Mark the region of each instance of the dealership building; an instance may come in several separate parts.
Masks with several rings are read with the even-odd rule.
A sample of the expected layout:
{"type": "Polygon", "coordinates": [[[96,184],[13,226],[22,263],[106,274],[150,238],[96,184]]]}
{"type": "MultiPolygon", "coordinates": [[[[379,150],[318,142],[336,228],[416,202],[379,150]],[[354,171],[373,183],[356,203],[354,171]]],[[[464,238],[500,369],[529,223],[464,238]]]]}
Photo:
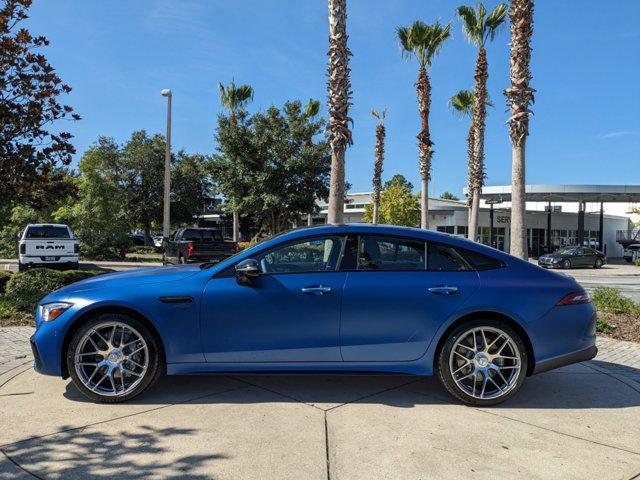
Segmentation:
{"type": "MultiPolygon", "coordinates": [[[[629,242],[635,235],[630,209],[635,203],[640,202],[640,185],[526,185],[527,212],[526,216],[527,236],[530,256],[535,257],[564,246],[577,245],[591,246],[604,252],[611,258],[622,256],[625,242],[629,242]]],[[[511,185],[483,187],[478,225],[478,239],[483,243],[505,251],[509,251],[510,233],[510,211],[511,185]]],[[[468,208],[465,201],[459,201],[429,198],[429,224],[431,229],[454,235],[468,237],[468,208]]],[[[371,203],[371,192],[348,194],[344,209],[344,219],[346,223],[362,222],[366,206],[371,203]]],[[[313,224],[326,223],[327,203],[318,200],[319,213],[313,217],[313,224]]]]}

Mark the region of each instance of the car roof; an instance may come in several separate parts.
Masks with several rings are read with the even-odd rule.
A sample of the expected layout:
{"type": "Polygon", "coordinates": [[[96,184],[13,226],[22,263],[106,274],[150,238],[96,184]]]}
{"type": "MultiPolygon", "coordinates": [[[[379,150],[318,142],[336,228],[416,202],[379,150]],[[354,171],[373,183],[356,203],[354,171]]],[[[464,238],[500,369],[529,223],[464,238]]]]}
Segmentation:
{"type": "Polygon", "coordinates": [[[37,224],[33,223],[35,224],[28,224],[26,228],[31,227],[60,227],[69,228],[68,225],[64,224],[59,224],[47,223],[43,224],[39,223],[37,224]]]}
{"type": "Polygon", "coordinates": [[[350,223],[333,225],[329,224],[299,227],[277,235],[265,241],[264,245],[274,245],[280,242],[318,235],[327,234],[365,233],[370,234],[393,235],[444,243],[455,247],[459,247],[478,252],[505,261],[511,262],[517,259],[509,254],[482,244],[463,238],[440,232],[412,227],[389,225],[376,225],[365,223],[350,223]]]}

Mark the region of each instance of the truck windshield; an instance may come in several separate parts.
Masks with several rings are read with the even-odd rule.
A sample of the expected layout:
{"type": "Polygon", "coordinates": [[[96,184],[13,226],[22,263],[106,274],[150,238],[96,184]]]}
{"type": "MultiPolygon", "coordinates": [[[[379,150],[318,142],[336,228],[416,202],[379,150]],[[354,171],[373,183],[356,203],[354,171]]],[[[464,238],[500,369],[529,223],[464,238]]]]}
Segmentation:
{"type": "Polygon", "coordinates": [[[186,229],[183,234],[182,239],[188,241],[222,241],[223,239],[220,230],[210,229],[203,230],[195,229],[186,229]]]}
{"type": "Polygon", "coordinates": [[[41,226],[32,226],[28,227],[25,238],[29,239],[50,238],[59,238],[66,239],[70,238],[69,231],[66,227],[60,226],[45,225],[41,226]]]}

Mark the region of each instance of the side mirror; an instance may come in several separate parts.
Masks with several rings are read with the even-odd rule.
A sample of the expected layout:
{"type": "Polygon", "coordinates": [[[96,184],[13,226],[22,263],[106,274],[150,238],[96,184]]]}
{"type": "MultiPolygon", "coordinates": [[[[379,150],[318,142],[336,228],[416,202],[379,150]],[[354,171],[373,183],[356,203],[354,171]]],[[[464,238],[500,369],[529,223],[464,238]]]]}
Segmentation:
{"type": "Polygon", "coordinates": [[[259,276],[261,272],[258,262],[254,259],[249,258],[242,261],[235,266],[235,272],[238,284],[247,286],[251,284],[251,280],[259,276]]]}

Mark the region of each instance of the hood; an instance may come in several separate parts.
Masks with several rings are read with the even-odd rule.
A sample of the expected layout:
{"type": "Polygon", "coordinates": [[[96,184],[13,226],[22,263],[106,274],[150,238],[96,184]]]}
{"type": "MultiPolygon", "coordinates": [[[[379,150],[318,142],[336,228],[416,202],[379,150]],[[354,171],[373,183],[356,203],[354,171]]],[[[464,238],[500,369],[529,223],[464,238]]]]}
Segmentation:
{"type": "Polygon", "coordinates": [[[179,281],[187,278],[201,271],[198,264],[187,265],[160,267],[153,267],[100,275],[76,282],[61,289],[55,292],[68,294],[74,292],[99,288],[119,288],[136,285],[162,283],[179,281]]]}

